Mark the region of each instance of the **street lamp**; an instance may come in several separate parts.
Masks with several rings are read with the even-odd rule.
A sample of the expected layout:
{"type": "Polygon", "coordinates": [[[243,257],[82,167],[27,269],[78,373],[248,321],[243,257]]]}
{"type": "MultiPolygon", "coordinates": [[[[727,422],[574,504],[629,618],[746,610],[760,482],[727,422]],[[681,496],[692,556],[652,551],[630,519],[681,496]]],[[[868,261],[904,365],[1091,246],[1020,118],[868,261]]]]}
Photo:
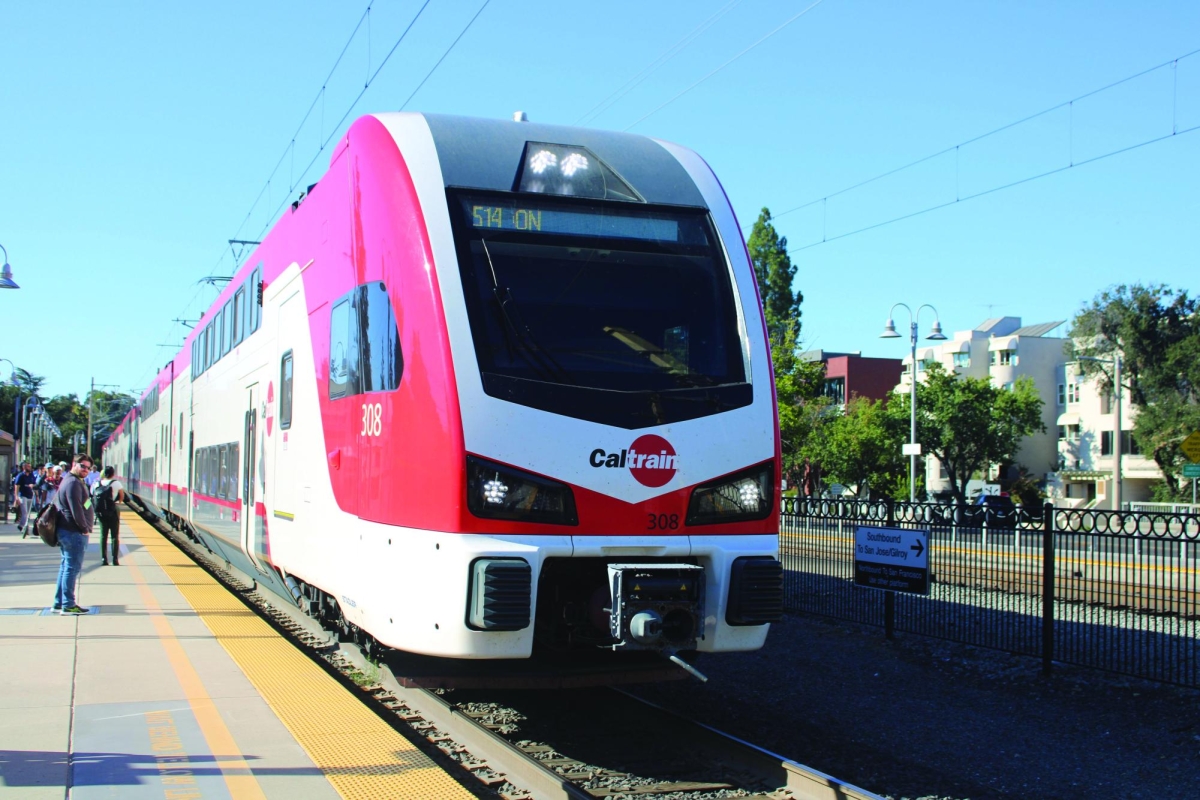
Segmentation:
{"type": "Polygon", "coordinates": [[[19,285],[14,282],[12,274],[12,269],[8,262],[6,249],[0,244],[0,251],[3,251],[4,255],[2,268],[0,268],[0,288],[15,289],[20,289],[19,285]]]}
{"type": "Polygon", "coordinates": [[[1120,353],[1114,352],[1112,359],[1083,356],[1076,356],[1076,361],[1086,361],[1112,365],[1113,371],[1114,403],[1115,402],[1113,457],[1114,461],[1114,478],[1112,511],[1121,511],[1122,479],[1122,388],[1121,380],[1122,366],[1120,353]]]}
{"type": "Polygon", "coordinates": [[[900,338],[901,336],[896,330],[893,318],[895,308],[904,307],[910,314],[910,337],[912,361],[910,379],[910,442],[903,447],[903,452],[910,456],[910,503],[915,501],[916,473],[916,458],[920,451],[920,446],[916,441],[916,397],[917,367],[916,350],[918,334],[918,322],[921,311],[927,308],[934,313],[935,319],[927,339],[937,341],[948,339],[941,331],[938,311],[928,303],[919,307],[914,314],[910,307],[903,303],[897,303],[892,306],[885,329],[879,338],[900,338]]]}

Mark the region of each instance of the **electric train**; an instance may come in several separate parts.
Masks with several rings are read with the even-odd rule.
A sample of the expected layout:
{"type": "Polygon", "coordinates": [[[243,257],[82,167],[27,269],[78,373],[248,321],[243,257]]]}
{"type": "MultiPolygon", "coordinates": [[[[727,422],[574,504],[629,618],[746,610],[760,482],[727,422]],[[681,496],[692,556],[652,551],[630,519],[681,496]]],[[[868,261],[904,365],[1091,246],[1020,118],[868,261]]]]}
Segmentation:
{"type": "Polygon", "coordinates": [[[358,119],[334,148],[326,174],[285,211],[107,442],[103,454],[140,501],[244,574],[364,645],[455,659],[525,659],[536,653],[665,656],[758,649],[782,611],[782,570],[778,557],[780,450],[771,362],[753,269],[731,207],[715,175],[697,154],[675,144],[635,135],[513,121],[383,112],[358,119]]]}

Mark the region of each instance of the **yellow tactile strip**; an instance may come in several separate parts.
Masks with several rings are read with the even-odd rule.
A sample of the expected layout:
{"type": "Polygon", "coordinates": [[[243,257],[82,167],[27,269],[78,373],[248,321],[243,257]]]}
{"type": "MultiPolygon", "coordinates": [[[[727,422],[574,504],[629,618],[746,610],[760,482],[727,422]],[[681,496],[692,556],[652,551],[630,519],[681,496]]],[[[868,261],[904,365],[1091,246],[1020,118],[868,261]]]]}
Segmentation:
{"type": "Polygon", "coordinates": [[[344,798],[469,798],[473,796],[411,743],[364,706],[362,702],[299,651],[145,521],[131,513],[123,513],[121,522],[130,529],[167,575],[321,771],[344,798]]]}

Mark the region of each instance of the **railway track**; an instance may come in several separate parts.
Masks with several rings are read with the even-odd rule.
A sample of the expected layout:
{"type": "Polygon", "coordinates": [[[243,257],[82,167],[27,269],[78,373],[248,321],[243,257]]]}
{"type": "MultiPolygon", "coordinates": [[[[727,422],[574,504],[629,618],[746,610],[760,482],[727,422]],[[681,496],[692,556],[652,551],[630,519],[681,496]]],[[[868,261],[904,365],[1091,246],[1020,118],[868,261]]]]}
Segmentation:
{"type": "Polygon", "coordinates": [[[450,768],[461,769],[476,780],[478,796],[506,800],[718,800],[722,798],[755,798],[759,800],[868,800],[878,796],[637,698],[634,694],[609,687],[553,690],[465,689],[446,690],[415,687],[405,674],[396,674],[388,664],[374,665],[356,647],[342,642],[296,608],[286,607],[140,507],[139,513],[289,639],[348,685],[353,684],[366,704],[450,768]]]}

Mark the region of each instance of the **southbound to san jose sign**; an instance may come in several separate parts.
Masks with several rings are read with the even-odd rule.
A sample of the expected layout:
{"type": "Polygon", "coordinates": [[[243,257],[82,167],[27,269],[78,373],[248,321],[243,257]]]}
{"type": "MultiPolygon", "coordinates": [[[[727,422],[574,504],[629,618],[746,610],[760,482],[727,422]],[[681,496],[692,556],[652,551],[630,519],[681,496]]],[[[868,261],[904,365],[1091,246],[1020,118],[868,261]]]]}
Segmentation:
{"type": "Polygon", "coordinates": [[[930,582],[929,571],[928,544],[929,532],[925,530],[867,527],[857,527],[855,542],[855,585],[877,589],[928,595],[930,582]]]}

